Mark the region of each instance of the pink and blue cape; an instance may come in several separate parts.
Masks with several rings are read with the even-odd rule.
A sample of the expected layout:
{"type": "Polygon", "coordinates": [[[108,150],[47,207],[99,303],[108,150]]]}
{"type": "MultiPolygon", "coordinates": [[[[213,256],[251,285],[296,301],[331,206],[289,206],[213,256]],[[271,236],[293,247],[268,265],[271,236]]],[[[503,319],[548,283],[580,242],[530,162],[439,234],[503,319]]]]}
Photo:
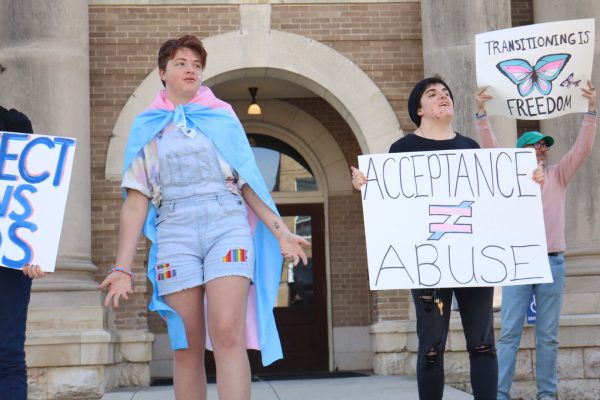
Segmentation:
{"type": "MultiPolygon", "coordinates": [[[[160,92],[148,108],[135,119],[129,136],[125,154],[124,172],[128,170],[131,163],[141,149],[170,123],[182,124],[206,135],[227,162],[238,172],[265,204],[278,213],[262,176],[257,166],[245,133],[230,105],[216,98],[208,87],[201,87],[196,95],[189,103],[175,107],[167,98],[164,89],[160,92]]],[[[250,292],[246,326],[247,346],[261,351],[263,365],[268,365],[283,357],[281,346],[273,314],[281,274],[282,260],[277,240],[266,226],[253,215],[248,216],[254,228],[255,264],[255,279],[250,292]]],[[[173,350],[187,348],[186,332],[181,317],[157,295],[154,289],[149,306],[150,311],[156,311],[167,321],[169,338],[173,350]]],[[[147,277],[156,289],[156,230],[155,226],[156,208],[151,204],[143,228],[144,235],[153,243],[149,252],[147,277]]]]}

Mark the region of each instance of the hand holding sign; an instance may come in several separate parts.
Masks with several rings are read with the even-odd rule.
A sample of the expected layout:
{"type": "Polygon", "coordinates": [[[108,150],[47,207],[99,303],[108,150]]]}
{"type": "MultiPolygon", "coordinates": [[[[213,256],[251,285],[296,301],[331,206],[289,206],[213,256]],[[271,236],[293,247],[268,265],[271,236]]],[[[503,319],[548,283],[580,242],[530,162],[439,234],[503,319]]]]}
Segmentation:
{"type": "Polygon", "coordinates": [[[34,265],[28,264],[24,266],[22,270],[23,274],[28,276],[33,279],[40,278],[44,276],[45,275],[40,266],[38,265],[34,265]]]}

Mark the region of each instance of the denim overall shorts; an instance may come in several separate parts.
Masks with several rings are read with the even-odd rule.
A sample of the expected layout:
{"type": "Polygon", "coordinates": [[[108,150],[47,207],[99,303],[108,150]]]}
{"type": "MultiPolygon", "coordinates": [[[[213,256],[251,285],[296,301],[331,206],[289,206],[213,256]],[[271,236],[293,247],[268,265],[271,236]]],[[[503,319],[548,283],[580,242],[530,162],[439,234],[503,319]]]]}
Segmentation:
{"type": "Polygon", "coordinates": [[[205,284],[213,279],[229,276],[243,276],[252,281],[254,269],[254,248],[253,239],[244,204],[241,196],[230,192],[227,188],[214,145],[203,133],[188,135],[172,124],[163,131],[158,140],[159,168],[162,202],[157,211],[156,225],[157,231],[157,256],[156,277],[158,294],[162,296],[205,284]]]}

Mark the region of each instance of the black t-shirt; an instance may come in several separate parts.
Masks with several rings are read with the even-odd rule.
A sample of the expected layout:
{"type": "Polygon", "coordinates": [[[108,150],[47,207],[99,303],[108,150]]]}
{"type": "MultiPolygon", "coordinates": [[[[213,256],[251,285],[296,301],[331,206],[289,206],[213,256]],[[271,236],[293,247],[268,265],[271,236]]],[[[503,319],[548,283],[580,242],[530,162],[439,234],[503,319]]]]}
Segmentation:
{"type": "Polygon", "coordinates": [[[424,138],[413,133],[411,133],[393,143],[390,148],[389,153],[411,152],[424,151],[431,151],[471,149],[476,149],[480,148],[479,144],[474,140],[457,133],[454,138],[446,140],[436,140],[424,138]]]}

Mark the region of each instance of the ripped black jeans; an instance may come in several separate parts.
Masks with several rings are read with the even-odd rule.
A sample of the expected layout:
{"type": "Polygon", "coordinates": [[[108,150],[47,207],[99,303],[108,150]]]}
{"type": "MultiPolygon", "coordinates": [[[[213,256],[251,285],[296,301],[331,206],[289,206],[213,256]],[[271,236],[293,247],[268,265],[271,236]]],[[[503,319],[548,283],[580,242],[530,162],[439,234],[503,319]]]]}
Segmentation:
{"type": "Polygon", "coordinates": [[[444,380],[444,353],[449,327],[450,312],[453,291],[457,297],[470,362],[471,384],[475,400],[495,400],[496,396],[498,377],[498,367],[494,340],[492,303],[493,299],[493,287],[467,287],[459,288],[428,289],[415,289],[411,290],[416,311],[417,321],[417,333],[419,341],[417,367],[418,392],[420,400],[441,400],[443,396],[444,380]],[[442,316],[435,301],[438,297],[443,303],[443,311],[442,316]]]}

